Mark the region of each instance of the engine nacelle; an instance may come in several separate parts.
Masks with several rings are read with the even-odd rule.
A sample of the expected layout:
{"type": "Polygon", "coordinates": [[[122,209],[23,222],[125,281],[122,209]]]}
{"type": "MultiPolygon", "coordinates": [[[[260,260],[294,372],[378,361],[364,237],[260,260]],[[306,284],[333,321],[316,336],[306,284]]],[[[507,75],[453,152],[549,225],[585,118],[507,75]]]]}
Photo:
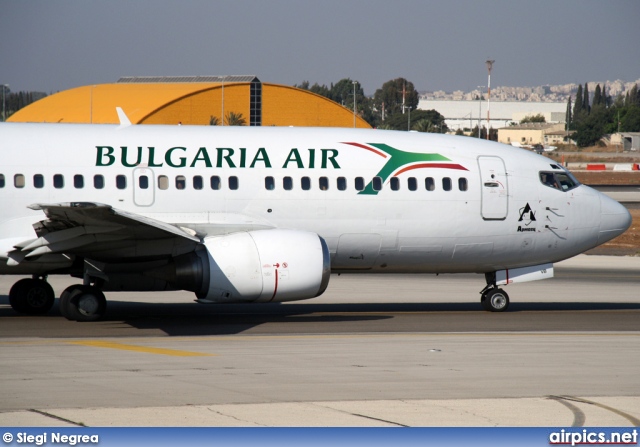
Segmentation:
{"type": "Polygon", "coordinates": [[[281,302],[312,298],[320,295],[326,290],[330,275],[330,255],[325,241],[315,233],[278,229],[270,229],[238,233],[223,236],[206,238],[204,242],[208,261],[203,262],[203,268],[208,269],[203,278],[202,287],[197,295],[202,301],[215,302],[281,302]]]}

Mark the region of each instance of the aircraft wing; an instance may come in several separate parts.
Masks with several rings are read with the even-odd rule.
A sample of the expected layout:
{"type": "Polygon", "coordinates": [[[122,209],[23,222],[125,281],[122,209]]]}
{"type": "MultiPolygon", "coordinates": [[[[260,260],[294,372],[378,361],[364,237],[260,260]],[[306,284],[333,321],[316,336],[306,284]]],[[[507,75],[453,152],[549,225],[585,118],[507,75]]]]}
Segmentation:
{"type": "Polygon", "coordinates": [[[176,226],[154,219],[116,209],[108,205],[89,202],[76,202],[72,203],[46,204],[30,205],[30,209],[43,211],[47,218],[33,225],[37,238],[25,241],[15,245],[15,250],[9,253],[9,263],[15,265],[27,259],[50,254],[66,254],[83,256],[99,261],[113,261],[150,260],[183,254],[193,250],[196,245],[201,241],[201,237],[193,230],[176,226]]]}

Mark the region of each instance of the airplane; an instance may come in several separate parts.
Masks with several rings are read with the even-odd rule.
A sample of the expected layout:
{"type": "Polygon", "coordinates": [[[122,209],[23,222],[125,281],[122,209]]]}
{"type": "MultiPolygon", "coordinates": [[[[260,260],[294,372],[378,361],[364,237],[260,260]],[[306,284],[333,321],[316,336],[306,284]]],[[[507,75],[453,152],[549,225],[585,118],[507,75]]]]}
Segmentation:
{"type": "Polygon", "coordinates": [[[496,313],[508,309],[509,295],[498,286],[553,277],[553,264],[581,253],[622,234],[631,224],[630,214],[621,204],[578,181],[565,167],[529,151],[469,137],[371,129],[133,125],[119,108],[120,124],[1,123],[0,137],[0,275],[28,275],[9,289],[10,306],[21,314],[47,314],[56,298],[47,276],[70,275],[79,281],[61,292],[58,302],[61,315],[72,321],[93,321],[105,317],[107,302],[104,292],[185,290],[194,292],[198,303],[260,303],[316,298],[326,290],[332,272],[391,273],[483,273],[486,285],[480,292],[482,308],[496,313]]]}
{"type": "Polygon", "coordinates": [[[524,144],[517,142],[511,142],[510,144],[515,147],[520,148],[529,149],[534,151],[540,154],[543,152],[551,152],[557,149],[557,147],[555,146],[546,145],[538,144],[530,145],[524,144]]]}

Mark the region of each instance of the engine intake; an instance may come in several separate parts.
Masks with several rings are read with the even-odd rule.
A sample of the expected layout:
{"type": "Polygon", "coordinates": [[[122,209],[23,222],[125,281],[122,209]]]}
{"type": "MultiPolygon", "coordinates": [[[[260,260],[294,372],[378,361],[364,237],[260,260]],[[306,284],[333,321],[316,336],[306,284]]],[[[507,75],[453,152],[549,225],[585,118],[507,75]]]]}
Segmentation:
{"type": "Polygon", "coordinates": [[[330,276],[330,255],[325,241],[316,234],[307,232],[277,229],[270,229],[238,233],[222,236],[205,238],[204,245],[207,257],[203,259],[204,252],[200,252],[198,258],[203,261],[202,269],[197,267],[193,270],[203,281],[194,281],[201,285],[196,292],[199,299],[208,302],[280,302],[306,299],[319,296],[326,290],[330,276]]]}

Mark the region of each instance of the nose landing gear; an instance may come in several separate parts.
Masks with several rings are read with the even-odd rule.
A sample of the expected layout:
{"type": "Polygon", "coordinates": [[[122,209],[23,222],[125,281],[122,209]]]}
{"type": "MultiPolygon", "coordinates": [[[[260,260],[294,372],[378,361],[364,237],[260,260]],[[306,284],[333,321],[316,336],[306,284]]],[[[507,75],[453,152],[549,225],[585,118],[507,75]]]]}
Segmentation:
{"type": "Polygon", "coordinates": [[[504,290],[497,287],[495,279],[495,273],[486,273],[485,276],[487,282],[487,286],[481,291],[481,304],[486,311],[493,312],[501,312],[506,311],[509,305],[509,296],[504,290]]]}

